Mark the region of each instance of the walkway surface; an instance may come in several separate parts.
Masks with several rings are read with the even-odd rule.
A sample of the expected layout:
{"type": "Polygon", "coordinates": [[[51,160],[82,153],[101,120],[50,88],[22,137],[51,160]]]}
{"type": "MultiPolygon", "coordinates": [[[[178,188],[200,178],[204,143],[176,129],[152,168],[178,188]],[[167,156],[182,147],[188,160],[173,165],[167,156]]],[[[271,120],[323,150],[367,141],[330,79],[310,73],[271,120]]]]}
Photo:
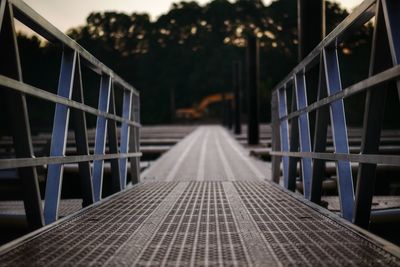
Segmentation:
{"type": "Polygon", "coordinates": [[[332,215],[321,212],[318,208],[307,204],[292,193],[288,193],[268,180],[269,166],[249,157],[247,152],[222,128],[215,126],[198,128],[165,154],[147,171],[142,176],[143,182],[96,205],[79,212],[23,239],[3,247],[0,253],[0,266],[19,266],[90,266],[106,265],[113,266],[157,266],[161,265],[176,266],[214,265],[219,266],[358,266],[399,266],[398,248],[364,233],[332,215]]]}

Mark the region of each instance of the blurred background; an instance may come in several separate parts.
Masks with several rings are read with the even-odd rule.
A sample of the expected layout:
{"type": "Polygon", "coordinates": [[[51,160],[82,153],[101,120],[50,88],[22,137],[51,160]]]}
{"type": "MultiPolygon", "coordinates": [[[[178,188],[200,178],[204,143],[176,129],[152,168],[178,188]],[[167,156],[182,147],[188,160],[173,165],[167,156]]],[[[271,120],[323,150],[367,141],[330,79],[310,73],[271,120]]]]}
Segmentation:
{"type": "MultiPolygon", "coordinates": [[[[68,34],[86,49],[134,86],[141,91],[141,108],[143,124],[164,124],[174,122],[212,122],[221,118],[220,94],[230,92],[232,85],[232,61],[244,59],[245,49],[245,37],[250,33],[255,34],[260,40],[261,83],[260,88],[260,122],[269,122],[269,96],[272,89],[298,62],[297,12],[295,0],[264,1],[258,0],[245,0],[231,1],[221,0],[193,2],[153,1],[132,1],[122,0],[116,1],[94,0],[87,1],[71,0],[67,4],[63,1],[39,0],[25,1],[52,23],[68,34]]],[[[61,55],[58,47],[47,42],[17,23],[24,81],[42,88],[57,88],[58,70],[61,55]]],[[[340,56],[345,84],[352,84],[368,74],[368,64],[362,64],[369,58],[372,29],[371,24],[367,23],[353,36],[341,45],[340,56]],[[359,69],[350,75],[346,65],[349,60],[359,62],[359,69]]],[[[328,33],[347,16],[353,7],[361,2],[360,0],[343,0],[326,3],[326,32],[328,33]]],[[[53,113],[52,107],[32,110],[36,125],[40,128],[51,127],[51,121],[46,120],[42,113],[53,113]]],[[[86,76],[85,98],[95,103],[98,81],[86,76]]],[[[359,126],[362,120],[362,114],[350,111],[355,103],[345,104],[349,110],[348,125],[359,126]]],[[[354,99],[356,106],[363,105],[364,99],[354,99]]],[[[391,126],[391,117],[387,116],[387,125],[391,126]]],[[[246,113],[246,101],[243,101],[243,112],[246,113]]]]}

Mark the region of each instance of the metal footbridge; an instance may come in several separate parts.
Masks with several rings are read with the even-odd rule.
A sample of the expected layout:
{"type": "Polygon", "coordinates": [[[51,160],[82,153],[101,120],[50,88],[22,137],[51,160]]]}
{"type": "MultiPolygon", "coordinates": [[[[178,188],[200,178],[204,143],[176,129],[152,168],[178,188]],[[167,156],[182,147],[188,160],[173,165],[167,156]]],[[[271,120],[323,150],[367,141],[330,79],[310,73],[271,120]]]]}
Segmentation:
{"type": "MultiPolygon", "coordinates": [[[[8,122],[3,127],[8,136],[0,136],[0,187],[2,194],[9,193],[13,202],[0,201],[0,223],[4,218],[3,213],[13,212],[25,221],[31,232],[0,247],[0,266],[400,266],[400,248],[366,230],[376,214],[372,210],[376,173],[382,166],[396,168],[400,166],[398,151],[398,132],[380,134],[387,90],[400,89],[399,2],[394,0],[366,0],[313,50],[272,92],[272,123],[268,137],[270,163],[250,156],[248,151],[228,129],[215,125],[192,127],[164,126],[153,132],[140,124],[140,93],[78,44],[58,30],[21,0],[0,0],[0,107],[8,122]],[[37,87],[24,82],[14,18],[58,46],[62,57],[57,91],[37,87]],[[342,89],[338,51],[341,42],[371,19],[375,19],[370,72],[369,77],[342,89]],[[364,125],[361,138],[355,140],[346,124],[345,98],[362,92],[366,93],[364,125]],[[31,133],[32,119],[26,99],[38,99],[54,108],[53,127],[50,133],[31,133]],[[89,70],[99,81],[97,106],[86,102],[84,75],[89,70]],[[337,214],[320,206],[326,183],[335,180],[337,214]],[[317,100],[309,104],[307,100],[309,70],[319,69],[317,100]],[[139,160],[146,152],[160,151],[153,143],[163,144],[164,154],[143,171],[145,162],[139,160]],[[61,193],[69,183],[73,183],[74,198],[67,197],[61,193]],[[8,190],[9,183],[18,187],[17,196],[8,190]],[[309,118],[311,113],[316,114],[314,123],[309,118]],[[167,137],[160,141],[160,131],[167,137]]],[[[250,87],[257,86],[256,68],[249,68],[250,87]]],[[[255,48],[248,63],[257,65],[255,48]]],[[[383,214],[396,215],[396,211],[390,210],[383,214]]],[[[248,45],[258,44],[254,37],[248,45]]]]}
{"type": "Polygon", "coordinates": [[[195,130],[164,155],[141,176],[144,182],[114,195],[4,247],[0,259],[0,266],[100,266],[157,266],[161,265],[188,266],[283,266],[396,266],[400,264],[397,247],[375,237],[315,205],[309,204],[298,196],[265,179],[269,165],[252,158],[226,130],[218,126],[203,126],[195,130]]]}

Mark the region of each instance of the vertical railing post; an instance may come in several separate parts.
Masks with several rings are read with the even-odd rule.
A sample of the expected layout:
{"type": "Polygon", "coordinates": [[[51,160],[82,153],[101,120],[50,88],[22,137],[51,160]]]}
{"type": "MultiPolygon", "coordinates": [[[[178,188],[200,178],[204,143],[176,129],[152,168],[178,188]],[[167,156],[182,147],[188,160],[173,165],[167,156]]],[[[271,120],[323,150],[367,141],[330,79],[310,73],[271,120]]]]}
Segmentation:
{"type": "MultiPolygon", "coordinates": [[[[310,132],[309,119],[308,112],[302,114],[297,118],[299,127],[299,134],[300,152],[311,152],[311,141],[310,132]]],[[[299,73],[295,74],[294,83],[295,81],[296,102],[298,110],[307,107],[307,95],[305,75],[304,70],[299,73]]],[[[311,158],[302,157],[301,162],[301,167],[303,183],[303,189],[305,198],[310,199],[311,182],[312,168],[312,162],[311,158]]]]}
{"type": "Polygon", "coordinates": [[[259,74],[259,42],[256,36],[249,36],[247,42],[247,79],[248,101],[248,133],[247,133],[249,145],[257,145],[259,142],[259,119],[258,108],[259,74]]]}
{"type": "MultiPolygon", "coordinates": [[[[109,120],[107,124],[107,128],[109,148],[109,154],[118,154],[119,152],[118,138],[116,120],[109,120]]],[[[119,159],[110,159],[111,169],[111,193],[117,192],[123,189],[125,187],[121,183],[120,168],[119,163],[119,159]]],[[[110,95],[109,114],[116,115],[115,93],[115,89],[113,83],[111,85],[110,95]]]]}
{"type": "MultiPolygon", "coordinates": [[[[289,129],[289,152],[299,152],[299,124],[297,118],[291,118],[289,124],[290,128],[289,129]]],[[[297,167],[298,166],[299,158],[293,157],[289,157],[288,166],[288,179],[287,188],[292,191],[296,190],[297,167]]],[[[291,93],[292,95],[291,112],[297,111],[297,100],[296,102],[297,95],[295,91],[295,87],[293,84],[292,87],[293,89],[291,93]]],[[[293,76],[293,81],[295,78],[293,76]]]]}
{"type": "MultiPolygon", "coordinates": [[[[53,222],[58,219],[58,209],[60,198],[63,173],[63,164],[50,164],[48,167],[48,171],[46,184],[45,201],[44,211],[45,221],[46,225],[53,222]]],[[[65,156],[66,143],[68,134],[69,114],[70,108],[61,104],[56,104],[50,151],[50,156],[65,156]]],[[[72,96],[73,84],[77,54],[76,52],[65,47],[63,53],[58,90],[58,95],[70,99],[72,96]]]]}
{"type": "MultiPolygon", "coordinates": [[[[75,139],[78,155],[90,155],[89,149],[87,128],[86,119],[86,114],[81,110],[75,109],[71,109],[71,125],[74,132],[75,139]]],[[[79,169],[79,173],[81,182],[82,196],[82,203],[83,207],[93,204],[94,200],[92,179],[90,162],[85,161],[78,163],[79,169]]],[[[80,103],[84,104],[83,85],[81,71],[80,58],[78,55],[75,70],[74,85],[72,95],[72,99],[80,103]]]]}
{"type": "MultiPolygon", "coordinates": [[[[5,88],[1,88],[1,102],[5,104],[5,108],[13,141],[16,158],[32,158],[34,155],[26,99],[25,95],[17,92],[14,92],[5,88]]],[[[2,0],[0,3],[0,42],[1,46],[0,53],[0,74],[1,74],[22,82],[22,75],[17,40],[15,31],[13,11],[8,1],[2,0]]],[[[32,230],[42,227],[44,225],[44,221],[37,172],[35,167],[18,168],[18,174],[21,185],[28,226],[32,230]]]]}
{"type": "MultiPolygon", "coordinates": [[[[272,146],[272,151],[279,151],[280,147],[280,133],[279,129],[280,129],[278,105],[278,96],[277,92],[273,92],[271,96],[271,116],[272,146]]],[[[281,158],[280,156],[272,155],[271,158],[272,177],[272,181],[276,183],[279,183],[280,177],[280,168],[281,158]]]]}
{"type": "MultiPolygon", "coordinates": [[[[384,70],[400,63],[400,36],[399,38],[400,14],[398,13],[400,5],[398,1],[386,0],[378,1],[376,9],[376,18],[373,38],[373,42],[369,75],[372,76],[384,70]]],[[[387,83],[379,86],[380,88],[369,89],[367,92],[364,116],[361,149],[361,154],[378,154],[380,141],[381,132],[387,94],[387,83]]],[[[358,225],[364,228],[368,228],[370,219],[372,200],[374,192],[376,172],[376,164],[370,164],[360,163],[358,172],[353,222],[358,225]]],[[[398,79],[396,84],[400,97],[400,79],[398,79]]]]}
{"type": "MultiPolygon", "coordinates": [[[[336,165],[338,181],[339,196],[342,216],[348,220],[352,220],[353,216],[354,198],[354,192],[353,179],[351,169],[350,161],[337,161],[336,165]]],[[[330,103],[330,115],[335,153],[340,153],[349,154],[348,138],[343,99],[330,103]]],[[[340,92],[342,88],[339,65],[338,55],[336,46],[328,47],[323,49],[324,64],[327,89],[328,96],[340,92]]]]}
{"type": "MultiPolygon", "coordinates": [[[[129,144],[130,148],[130,152],[139,152],[140,150],[140,134],[139,127],[132,127],[130,135],[130,142],[129,144]]],[[[130,159],[131,173],[131,180],[132,184],[137,184],[140,180],[140,158],[138,157],[134,157],[130,159]]],[[[139,95],[135,95],[133,96],[132,107],[132,121],[134,121],[138,123],[140,123],[140,102],[139,95]]]]}
{"type": "MultiPolygon", "coordinates": [[[[132,131],[131,127],[128,123],[124,122],[121,126],[121,138],[120,151],[123,155],[129,152],[129,144],[131,132],[132,131]]],[[[125,89],[123,93],[122,116],[125,119],[129,121],[131,118],[133,103],[132,105],[133,100],[131,91],[125,89]]],[[[121,184],[122,188],[126,188],[127,178],[127,158],[120,158],[120,166],[121,184]]]]}
{"type": "MultiPolygon", "coordinates": [[[[286,87],[285,85],[283,88],[278,89],[277,93],[278,103],[278,119],[280,122],[280,137],[281,151],[286,152],[290,152],[289,141],[289,127],[287,119],[281,119],[288,114],[287,108],[286,87]]],[[[290,180],[289,175],[289,156],[282,156],[283,168],[283,183],[285,188],[289,188],[293,190],[294,184],[293,186],[293,181],[290,180]]]]}
{"type": "MultiPolygon", "coordinates": [[[[314,133],[313,150],[315,152],[326,152],[327,137],[327,133],[329,118],[329,106],[323,106],[316,110],[316,116],[314,133]]],[[[312,176],[311,185],[310,200],[315,203],[320,204],[322,193],[322,186],[325,173],[325,160],[315,159],[314,158],[312,168],[312,176]]],[[[323,58],[322,54],[320,54],[319,82],[318,85],[317,100],[321,100],[327,96],[326,82],[324,69],[323,58]]]]}
{"type": "MultiPolygon", "coordinates": [[[[107,131],[107,118],[100,116],[97,117],[95,140],[95,147],[94,149],[95,155],[103,155],[105,152],[106,141],[107,131]]],[[[98,104],[98,110],[102,112],[109,112],[110,95],[111,85],[111,80],[110,76],[103,74],[101,78],[100,87],[99,99],[98,104]]],[[[103,177],[104,169],[104,160],[95,160],[93,163],[93,184],[94,196],[95,202],[99,201],[102,196],[103,177]]]]}

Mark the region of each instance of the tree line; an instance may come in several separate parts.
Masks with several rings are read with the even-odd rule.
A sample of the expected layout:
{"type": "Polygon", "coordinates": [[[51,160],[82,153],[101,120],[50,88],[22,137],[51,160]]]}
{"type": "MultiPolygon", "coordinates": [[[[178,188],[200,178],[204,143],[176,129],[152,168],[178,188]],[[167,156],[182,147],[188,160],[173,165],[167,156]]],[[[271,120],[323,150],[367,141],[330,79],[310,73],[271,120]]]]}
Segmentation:
{"type": "MultiPolygon", "coordinates": [[[[169,11],[152,21],[148,14],[142,13],[129,14],[113,12],[92,13],[87,18],[85,25],[68,30],[67,34],[141,92],[141,102],[142,122],[146,124],[171,122],[172,102],[176,108],[189,107],[198,102],[204,97],[211,94],[230,91],[232,87],[232,61],[237,60],[244,62],[245,56],[246,37],[251,34],[258,36],[260,43],[260,98],[261,104],[260,114],[263,121],[268,120],[269,102],[269,93],[278,82],[285,77],[297,63],[297,13],[296,0],[279,0],[265,6],[262,1],[248,0],[238,0],[232,3],[226,0],[214,0],[204,5],[193,2],[179,2],[172,5],[169,11]]],[[[58,71],[61,58],[60,47],[54,44],[41,42],[38,38],[19,34],[18,41],[20,46],[24,80],[42,88],[57,88],[58,71]]],[[[360,64],[359,74],[345,75],[350,70],[350,62],[362,62],[365,55],[369,56],[371,33],[371,25],[366,25],[360,28],[359,32],[340,45],[340,56],[343,62],[344,75],[349,83],[368,72],[368,64],[360,64]]],[[[349,14],[335,2],[326,2],[326,22],[328,33],[349,14]]],[[[86,76],[85,97],[95,106],[96,100],[97,80],[91,76],[90,71],[84,69],[82,75],[86,76]]],[[[34,119],[46,124],[41,115],[41,111],[35,111],[34,119]]]]}

